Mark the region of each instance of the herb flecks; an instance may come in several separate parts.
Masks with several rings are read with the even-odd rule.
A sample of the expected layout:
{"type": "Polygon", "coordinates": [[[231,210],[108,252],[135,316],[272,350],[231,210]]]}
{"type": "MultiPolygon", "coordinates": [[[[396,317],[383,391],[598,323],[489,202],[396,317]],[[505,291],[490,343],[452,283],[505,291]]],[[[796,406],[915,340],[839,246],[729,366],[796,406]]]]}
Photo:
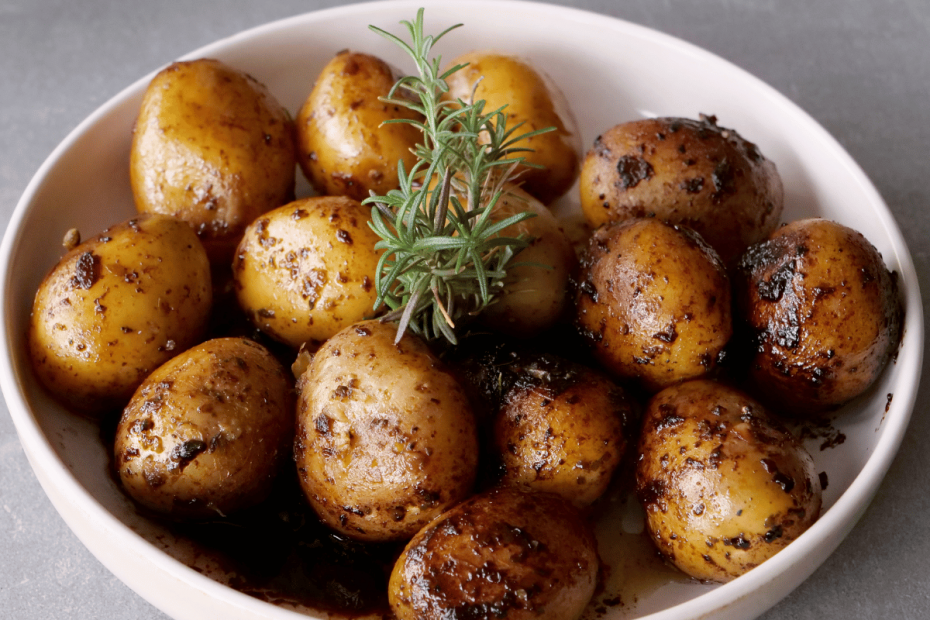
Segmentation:
{"type": "Polygon", "coordinates": [[[494,206],[516,179],[518,164],[528,165],[518,153],[528,150],[515,146],[518,141],[551,129],[518,134],[520,124],[508,128],[504,107],[485,112],[485,101],[451,101],[442,96],[449,91],[446,79],[465,65],[457,65],[442,72],[440,57],[430,58],[433,45],[461,23],[435,36],[423,34],[423,8],[418,11],[415,22],[401,21],[410,34],[410,44],[376,26],[369,27],[406,51],[416,64],[417,74],[400,78],[384,101],[419,112],[421,118],[389,120],[416,125],[424,137],[415,150],[418,160],[409,172],[399,161],[399,188],[381,196],[373,195],[364,202],[373,205],[371,227],[381,238],[375,248],[384,250],[376,274],[377,308],[386,305],[390,310],[381,320],[398,320],[398,342],[408,328],[429,340],[442,337],[455,345],[457,325],[478,314],[500,294],[512,257],[529,244],[525,236],[507,237],[502,234],[511,225],[534,216],[527,211],[498,221],[491,217],[494,206]]]}

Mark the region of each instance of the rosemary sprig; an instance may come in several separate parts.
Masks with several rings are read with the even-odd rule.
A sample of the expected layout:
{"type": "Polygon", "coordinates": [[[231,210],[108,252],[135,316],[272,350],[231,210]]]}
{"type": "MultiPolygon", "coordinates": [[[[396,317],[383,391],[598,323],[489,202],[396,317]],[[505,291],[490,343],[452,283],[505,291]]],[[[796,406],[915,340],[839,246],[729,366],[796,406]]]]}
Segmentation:
{"type": "Polygon", "coordinates": [[[509,183],[515,181],[519,164],[524,163],[519,153],[528,149],[515,146],[518,141],[551,129],[517,134],[520,125],[508,127],[504,107],[486,112],[484,101],[450,101],[442,97],[449,89],[445,79],[465,65],[459,65],[441,72],[441,57],[430,58],[433,45],[460,24],[450,27],[436,36],[424,35],[422,7],[413,22],[402,21],[410,36],[410,43],[373,25],[369,28],[401,47],[414,60],[418,73],[400,78],[384,101],[419,112],[421,119],[388,121],[410,123],[422,130],[423,140],[415,149],[418,160],[409,172],[399,161],[399,188],[383,196],[373,195],[364,202],[373,205],[371,226],[381,239],[374,247],[384,250],[376,273],[377,309],[384,303],[390,310],[381,320],[399,320],[398,342],[407,328],[428,339],[443,338],[455,345],[458,324],[478,314],[501,292],[512,257],[529,244],[527,238],[501,236],[504,229],[534,215],[528,211],[496,222],[489,216],[509,183]]]}

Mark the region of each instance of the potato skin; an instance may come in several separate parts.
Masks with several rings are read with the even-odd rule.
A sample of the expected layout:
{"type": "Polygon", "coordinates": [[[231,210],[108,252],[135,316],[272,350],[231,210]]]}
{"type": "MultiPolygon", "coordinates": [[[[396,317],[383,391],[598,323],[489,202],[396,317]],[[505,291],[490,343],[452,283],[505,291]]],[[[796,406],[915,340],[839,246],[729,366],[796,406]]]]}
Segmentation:
{"type": "Polygon", "coordinates": [[[137,502],[151,510],[173,518],[192,519],[223,516],[256,504],[266,497],[275,476],[291,454],[294,423],[292,380],[280,363],[262,346],[246,338],[217,338],[182,353],[154,371],[138,389],[123,413],[116,431],[114,463],[125,491],[137,502]]]}
{"type": "Polygon", "coordinates": [[[233,272],[237,301],[254,325],[273,338],[295,348],[307,341],[323,341],[348,326],[374,314],[377,293],[374,283],[381,251],[373,248],[380,239],[369,227],[370,210],[353,199],[335,196],[305,198],[273,210],[257,219],[246,229],[233,262],[233,272]]]}
{"type": "Polygon", "coordinates": [[[46,276],[35,295],[27,341],[33,367],[42,384],[67,408],[96,418],[111,409],[122,408],[148,374],[170,358],[197,343],[204,334],[212,303],[210,266],[205,251],[188,223],[163,215],[142,215],[107,229],[68,252],[46,276]]]}
{"type": "Polygon", "coordinates": [[[214,263],[227,265],[245,227],[260,214],[293,200],[296,171],[295,137],[293,123],[288,113],[263,85],[250,76],[217,60],[199,59],[173,63],[156,75],[145,92],[139,115],[134,126],[130,158],[130,180],[138,212],[170,214],[189,222],[195,229],[214,263]]]}
{"type": "Polygon", "coordinates": [[[311,506],[328,526],[345,535],[364,542],[407,539],[438,514],[465,498],[471,492],[477,471],[478,445],[473,414],[463,389],[422,340],[408,332],[395,346],[396,326],[368,320],[345,329],[323,344],[299,380],[298,423],[295,453],[300,484],[311,506]]]}
{"type": "Polygon", "coordinates": [[[628,220],[596,230],[591,237],[583,263],[576,301],[576,323],[591,346],[595,358],[617,377],[635,379],[652,392],[679,381],[706,375],[716,367],[719,355],[732,335],[729,280],[725,268],[711,248],[696,234],[682,227],[668,225],[655,218],[628,220]]]}
{"type": "Polygon", "coordinates": [[[647,528],[661,553],[688,575],[701,580],[726,582],[754,568],[788,545],[817,520],[821,506],[821,488],[811,457],[794,437],[766,414],[761,405],[740,391],[708,380],[695,380],[667,388],[653,397],[645,413],[636,472],[636,492],[646,511],[647,528]]]}
{"type": "Polygon", "coordinates": [[[512,360],[506,371],[516,376],[507,380],[513,384],[503,395],[503,403],[493,423],[494,454],[500,459],[503,472],[502,483],[556,494],[580,507],[590,505],[606,491],[629,443],[628,433],[636,417],[635,404],[622,388],[600,372],[551,354],[531,355],[524,354],[512,360]]]}
{"type": "Polygon", "coordinates": [[[541,493],[527,493],[511,488],[498,488],[474,497],[438,517],[411,540],[394,567],[389,584],[389,600],[397,620],[437,620],[449,618],[506,618],[510,620],[572,620],[580,616],[592,595],[597,581],[598,559],[595,540],[588,524],[572,506],[557,496],[541,493]]]}
{"type": "Polygon", "coordinates": [[[653,215],[657,218],[694,229],[716,250],[725,264],[731,265],[749,245],[765,239],[777,227],[783,208],[783,187],[775,165],[763,156],[756,145],[743,139],[736,131],[717,126],[715,118],[703,116],[699,121],[681,118],[644,119],[616,125],[599,136],[585,156],[580,174],[580,193],[582,210],[589,224],[594,228],[606,222],[653,215]]]}
{"type": "Polygon", "coordinates": [[[513,237],[524,235],[530,239],[530,244],[512,258],[511,263],[535,263],[531,265],[510,267],[504,288],[493,303],[482,312],[482,320],[490,328],[513,337],[524,338],[534,337],[563,319],[570,304],[570,279],[576,268],[577,259],[573,248],[555,216],[540,202],[518,187],[509,187],[495,206],[492,219],[498,221],[525,211],[531,211],[535,216],[506,228],[501,234],[513,237]]]}
{"type": "Polygon", "coordinates": [[[470,52],[453,59],[446,68],[467,62],[467,66],[452,74],[447,80],[449,91],[443,98],[453,101],[460,99],[467,102],[485,100],[485,111],[489,112],[506,105],[507,126],[512,127],[524,123],[517,131],[523,133],[552,127],[556,130],[517,142],[516,147],[532,149],[532,152],[517,153],[529,163],[541,165],[542,169],[522,167],[519,178],[523,189],[547,205],[568,191],[578,176],[582,148],[581,139],[575,120],[561,92],[540,72],[528,62],[516,57],[488,50],[470,52]]]}
{"type": "Polygon", "coordinates": [[[411,150],[422,140],[418,128],[405,123],[383,125],[385,121],[399,119],[418,119],[419,115],[403,107],[384,103],[377,98],[387,96],[398,77],[387,63],[374,56],[342,50],[325,66],[297,115],[298,161],[305,176],[319,193],[329,195],[345,195],[360,201],[368,197],[370,190],[381,196],[398,186],[398,161],[402,160],[408,172],[417,161],[411,150]]]}
{"type": "Polygon", "coordinates": [[[742,319],[748,323],[755,346],[750,368],[752,382],[788,415],[808,415],[832,409],[861,394],[871,386],[896,350],[901,334],[903,311],[896,284],[876,249],[860,233],[835,222],[814,218],[792,222],[776,231],[769,239],[751,248],[740,261],[737,279],[738,303],[742,319]]]}

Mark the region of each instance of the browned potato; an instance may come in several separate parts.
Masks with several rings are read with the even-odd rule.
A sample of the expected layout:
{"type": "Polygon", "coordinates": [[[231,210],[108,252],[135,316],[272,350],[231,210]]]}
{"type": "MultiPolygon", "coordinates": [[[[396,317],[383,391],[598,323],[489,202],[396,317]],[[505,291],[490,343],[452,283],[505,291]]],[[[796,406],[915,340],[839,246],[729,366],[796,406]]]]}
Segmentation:
{"type": "Polygon", "coordinates": [[[312,507],[326,524],[345,535],[362,541],[397,540],[408,538],[439,514],[469,495],[477,472],[478,448],[474,418],[463,389],[423,341],[408,331],[396,346],[396,326],[369,320],[347,328],[325,342],[299,380],[298,429],[295,451],[300,484],[312,507]]]}
{"type": "Polygon", "coordinates": [[[636,478],[637,493],[646,511],[647,529],[662,554],[688,575],[702,580],[726,582],[754,568],[780,551],[817,520],[821,506],[821,487],[811,458],[794,436],[768,417],[761,405],[739,391],[708,380],[696,380],[667,388],[653,397],[648,405],[639,444],[636,478]]]}
{"type": "Polygon", "coordinates": [[[599,564],[595,540],[589,526],[571,506],[560,497],[541,493],[528,494],[511,488],[501,488],[472,498],[437,518],[412,539],[395,565],[389,584],[389,601],[397,620],[438,620],[452,618],[506,618],[510,620],[574,620],[580,616],[592,595],[596,584],[599,564]]]}
{"type": "Polygon", "coordinates": [[[337,54],[323,69],[297,116],[298,160],[306,178],[322,194],[348,196],[360,201],[368,197],[370,190],[381,196],[398,186],[398,161],[402,159],[406,170],[410,171],[417,160],[411,151],[421,139],[421,132],[415,127],[406,123],[382,124],[389,120],[418,118],[417,114],[404,107],[387,104],[377,98],[387,96],[398,77],[386,63],[376,57],[346,50],[337,54]]]}
{"type": "Polygon", "coordinates": [[[513,237],[524,235],[530,239],[530,245],[512,258],[513,267],[509,271],[503,290],[496,299],[482,314],[485,324],[497,331],[515,337],[530,338],[553,326],[563,317],[570,303],[569,284],[576,262],[575,252],[555,216],[540,202],[519,188],[511,186],[496,204],[492,218],[498,221],[525,211],[533,212],[535,216],[506,228],[502,234],[513,237]],[[515,263],[529,263],[519,267],[515,263]]]}
{"type": "Polygon", "coordinates": [[[598,137],[583,161],[580,180],[581,204],[585,217],[593,228],[606,222],[638,217],[652,216],[694,229],[716,250],[725,264],[731,265],[748,246],[765,238],[777,227],[783,206],[783,187],[775,165],[764,157],[755,145],[745,140],[733,130],[719,127],[714,117],[702,117],[700,121],[678,118],[645,119],[616,125],[598,137]]]}
{"type": "Polygon", "coordinates": [[[523,355],[510,362],[507,372],[513,374],[513,385],[504,393],[502,406],[493,424],[494,454],[500,459],[503,471],[502,483],[557,494],[581,507],[591,504],[605,492],[625,452],[628,441],[627,431],[635,418],[634,404],[621,387],[602,374],[586,367],[552,355],[523,355]]]}
{"type": "Polygon", "coordinates": [[[591,345],[595,357],[617,377],[638,379],[647,389],[654,391],[681,380],[703,376],[715,368],[719,355],[732,334],[729,281],[724,267],[715,253],[698,235],[682,227],[668,225],[656,219],[631,219],[595,231],[589,242],[576,301],[576,322],[591,345]]]}
{"type": "Polygon", "coordinates": [[[131,497],[148,509],[177,518],[203,518],[222,516],[258,503],[268,495],[272,481],[289,457],[294,425],[292,382],[282,365],[264,348],[251,340],[240,338],[213,339],[182,353],[153,372],[137,391],[121,417],[116,434],[114,463],[124,488],[131,497]]]}
{"type": "Polygon", "coordinates": [[[258,328],[275,339],[296,348],[308,340],[323,341],[344,328],[373,314],[377,293],[374,282],[381,251],[373,249],[380,238],[369,228],[370,210],[349,197],[307,197],[278,208],[260,217],[247,228],[233,262],[236,295],[240,306],[258,328]]]}
{"type": "Polygon", "coordinates": [[[157,74],[147,89],[134,127],[130,159],[130,178],[137,209],[141,212],[173,215],[189,222],[197,232],[213,262],[227,265],[246,226],[258,216],[293,199],[296,169],[294,126],[289,115],[263,85],[245,73],[211,58],[174,63],[157,74]]]}
{"type": "Polygon", "coordinates": [[[877,378],[899,344],[903,312],[894,277],[890,274],[877,250],[859,233],[837,223],[821,219],[807,219],[790,223],[777,231],[766,241],[751,248],[740,261],[738,282],[740,291],[738,307],[753,333],[754,354],[749,371],[754,383],[789,415],[817,412],[836,407],[864,392],[877,378]]]}
{"type": "Polygon", "coordinates": [[[205,251],[188,224],[164,215],[144,215],[113,226],[69,251],[43,280],[36,295],[30,321],[28,344],[32,365],[43,386],[70,409],[94,416],[123,407],[146,376],[164,362],[198,342],[204,333],[212,302],[210,266],[205,251]]]}
{"type": "Polygon", "coordinates": [[[449,68],[455,65],[467,63],[466,67],[452,74],[447,80],[449,90],[445,97],[453,101],[460,99],[466,102],[485,100],[485,113],[506,105],[507,127],[513,127],[518,123],[524,123],[517,131],[521,133],[553,127],[554,131],[520,141],[516,147],[532,149],[532,152],[517,153],[530,163],[541,165],[542,169],[522,167],[519,180],[526,191],[545,204],[549,204],[568,190],[577,178],[582,146],[575,120],[561,92],[540,72],[524,60],[504,54],[488,51],[474,51],[458,57],[449,64],[449,68]]]}

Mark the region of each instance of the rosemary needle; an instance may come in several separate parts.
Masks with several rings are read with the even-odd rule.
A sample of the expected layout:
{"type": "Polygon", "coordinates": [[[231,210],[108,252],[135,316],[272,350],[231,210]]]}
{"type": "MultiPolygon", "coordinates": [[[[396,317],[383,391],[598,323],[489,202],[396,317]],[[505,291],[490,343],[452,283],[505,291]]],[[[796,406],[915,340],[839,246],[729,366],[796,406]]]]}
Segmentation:
{"type": "Polygon", "coordinates": [[[448,90],[446,79],[465,65],[459,65],[441,71],[441,57],[431,57],[432,46],[461,23],[434,36],[424,34],[422,7],[413,22],[402,21],[410,36],[409,42],[372,25],[371,29],[400,47],[413,59],[418,73],[399,78],[384,101],[419,112],[420,118],[389,121],[413,124],[422,131],[422,142],[415,147],[417,161],[409,171],[398,162],[399,188],[381,196],[374,194],[363,202],[372,205],[372,228],[381,239],[374,247],[384,250],[374,278],[378,295],[375,307],[387,306],[390,310],[381,320],[398,320],[398,341],[408,329],[430,340],[442,338],[456,345],[456,328],[481,312],[502,291],[511,259],[529,243],[525,237],[507,237],[502,234],[507,227],[534,216],[527,211],[495,222],[491,212],[508,185],[516,181],[518,165],[524,162],[519,153],[528,149],[515,146],[518,141],[552,129],[517,134],[520,124],[508,128],[504,107],[485,112],[485,101],[449,101],[442,97],[448,90]]]}

